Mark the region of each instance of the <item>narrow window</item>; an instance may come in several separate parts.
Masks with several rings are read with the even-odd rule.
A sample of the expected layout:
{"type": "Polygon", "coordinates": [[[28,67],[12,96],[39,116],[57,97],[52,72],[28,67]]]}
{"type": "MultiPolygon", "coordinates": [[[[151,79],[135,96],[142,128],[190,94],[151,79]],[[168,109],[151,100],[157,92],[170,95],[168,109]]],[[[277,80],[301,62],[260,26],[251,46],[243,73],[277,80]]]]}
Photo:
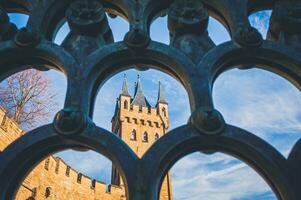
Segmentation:
{"type": "Polygon", "coordinates": [[[46,198],[50,197],[51,193],[51,188],[49,187],[47,187],[45,191],[45,196],[46,198]]]}
{"type": "Polygon", "coordinates": [[[34,196],[35,198],[37,193],[37,188],[33,188],[32,191],[32,196],[31,196],[34,200],[34,196]]]}
{"type": "Polygon", "coordinates": [[[144,132],[142,140],[144,142],[148,142],[148,133],[146,132],[144,132]]]}
{"type": "Polygon", "coordinates": [[[162,108],[162,113],[165,118],[166,116],[166,109],[164,108],[162,108]]]}
{"type": "Polygon", "coordinates": [[[80,172],[77,177],[77,183],[81,183],[82,175],[80,172]]]}
{"type": "Polygon", "coordinates": [[[45,167],[44,165],[45,170],[49,171],[47,170],[49,170],[49,166],[50,158],[47,158],[45,161],[45,167]]]}
{"type": "Polygon", "coordinates": [[[96,184],[96,180],[94,178],[91,182],[91,188],[94,189],[96,184]]]}
{"type": "Polygon", "coordinates": [[[136,137],[136,131],[134,129],[131,133],[131,135],[130,139],[132,140],[136,140],[137,135],[136,137]]]}
{"type": "Polygon", "coordinates": [[[159,138],[159,134],[157,132],[155,135],[155,140],[156,142],[159,138]]]}
{"type": "Polygon", "coordinates": [[[142,106],[140,104],[139,108],[139,112],[142,112],[142,106]]]}
{"type": "Polygon", "coordinates": [[[70,166],[67,166],[66,170],[66,174],[69,178],[70,172],[70,166]]]}
{"type": "Polygon", "coordinates": [[[128,109],[128,101],[126,99],[124,102],[124,109],[128,109]]]}
{"type": "Polygon", "coordinates": [[[56,159],[56,163],[55,172],[57,175],[59,172],[59,164],[60,160],[58,159],[56,159]]]}

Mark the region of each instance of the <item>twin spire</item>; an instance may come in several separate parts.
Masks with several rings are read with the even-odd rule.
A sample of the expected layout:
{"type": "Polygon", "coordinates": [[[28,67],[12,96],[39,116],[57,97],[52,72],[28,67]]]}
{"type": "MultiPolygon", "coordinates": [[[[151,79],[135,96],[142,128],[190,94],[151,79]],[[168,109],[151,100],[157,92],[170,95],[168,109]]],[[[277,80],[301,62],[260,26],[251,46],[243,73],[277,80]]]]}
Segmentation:
{"type": "MultiPolygon", "coordinates": [[[[144,95],[142,88],[142,85],[140,80],[140,76],[138,74],[138,79],[136,84],[135,85],[135,91],[134,96],[131,102],[132,105],[136,105],[146,107],[151,107],[150,103],[149,103],[144,95]]],[[[124,75],[124,78],[122,88],[121,95],[127,96],[131,96],[129,92],[128,85],[128,83],[126,75],[124,75]]],[[[159,87],[157,104],[159,103],[163,103],[167,104],[163,94],[163,87],[160,81],[159,83],[159,87]]]]}

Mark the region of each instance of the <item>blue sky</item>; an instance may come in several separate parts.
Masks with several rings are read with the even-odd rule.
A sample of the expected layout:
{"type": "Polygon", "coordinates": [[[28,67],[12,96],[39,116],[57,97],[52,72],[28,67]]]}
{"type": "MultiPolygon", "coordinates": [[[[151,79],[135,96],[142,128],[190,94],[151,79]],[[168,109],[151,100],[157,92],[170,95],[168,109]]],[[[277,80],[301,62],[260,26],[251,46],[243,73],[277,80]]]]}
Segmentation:
{"type": "MultiPolygon", "coordinates": [[[[235,125],[250,131],[264,139],[280,151],[286,157],[295,143],[300,137],[301,123],[301,96],[299,91],[283,78],[269,72],[257,69],[243,70],[234,69],[227,72],[220,76],[214,85],[213,92],[215,106],[223,115],[227,123],[235,125]]],[[[252,199],[265,200],[276,199],[268,185],[249,167],[240,161],[230,156],[220,153],[205,155],[198,152],[185,157],[175,164],[171,170],[173,186],[174,199],[179,200],[187,199],[192,200],[202,199],[215,200],[235,200],[239,199],[246,200],[252,199]]],[[[110,121],[113,114],[115,103],[121,88],[123,73],[127,74],[129,81],[130,91],[133,95],[134,84],[138,73],[140,74],[144,92],[149,101],[154,105],[157,97],[158,81],[163,82],[166,98],[169,103],[171,129],[175,128],[186,123],[190,114],[188,97],[183,87],[173,78],[161,72],[154,70],[139,72],[135,70],[128,70],[110,78],[100,91],[95,106],[94,120],[97,125],[110,130],[110,121]]],[[[110,179],[110,161],[98,154],[91,151],[87,152],[65,151],[59,154],[66,162],[79,171],[93,177],[109,183],[110,179]]],[[[151,28],[151,36],[153,40],[168,44],[169,40],[166,17],[155,20],[151,28]]],[[[210,36],[217,45],[230,40],[229,35],[223,26],[214,19],[210,19],[208,31],[210,36]]],[[[53,81],[53,90],[57,91],[60,98],[60,105],[63,105],[63,99],[66,89],[66,83],[64,75],[54,71],[44,73],[53,81]]],[[[270,12],[260,12],[250,16],[250,23],[259,30],[265,38],[268,26],[270,12]]],[[[121,41],[128,30],[128,23],[119,17],[109,21],[116,41],[121,41]]],[[[26,16],[11,15],[11,19],[20,27],[26,25],[26,16]]],[[[64,25],[59,32],[55,42],[59,44],[68,32],[68,26],[64,25]]],[[[48,122],[52,121],[51,117],[48,122]]]]}

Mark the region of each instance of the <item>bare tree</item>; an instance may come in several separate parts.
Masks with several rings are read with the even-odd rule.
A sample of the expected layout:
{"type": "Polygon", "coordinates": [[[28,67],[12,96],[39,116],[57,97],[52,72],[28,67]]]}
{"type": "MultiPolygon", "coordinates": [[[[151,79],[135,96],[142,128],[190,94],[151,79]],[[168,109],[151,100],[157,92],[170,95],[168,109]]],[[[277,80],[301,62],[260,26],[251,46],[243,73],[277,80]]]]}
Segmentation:
{"type": "Polygon", "coordinates": [[[48,78],[42,74],[42,72],[34,69],[30,69],[15,74],[11,76],[4,81],[0,85],[0,103],[7,111],[8,116],[14,119],[23,129],[27,130],[32,128],[40,124],[51,114],[53,109],[56,104],[55,98],[56,94],[50,87],[50,82],[48,78]]]}

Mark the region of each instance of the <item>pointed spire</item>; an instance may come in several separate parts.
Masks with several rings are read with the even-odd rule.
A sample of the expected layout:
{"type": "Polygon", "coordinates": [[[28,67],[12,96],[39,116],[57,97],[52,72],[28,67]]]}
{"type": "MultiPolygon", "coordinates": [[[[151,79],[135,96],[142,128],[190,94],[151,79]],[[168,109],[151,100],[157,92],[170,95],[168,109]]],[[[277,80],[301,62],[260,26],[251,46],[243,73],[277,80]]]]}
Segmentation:
{"type": "Polygon", "coordinates": [[[137,81],[135,85],[135,95],[134,96],[138,95],[136,94],[138,93],[143,95],[144,96],[141,83],[140,79],[140,75],[138,73],[137,77],[137,81]]]}
{"type": "Polygon", "coordinates": [[[116,101],[115,109],[113,118],[117,116],[118,115],[119,105],[119,98],[117,98],[116,101]]]}
{"type": "Polygon", "coordinates": [[[134,97],[132,103],[132,105],[135,105],[147,107],[151,107],[151,106],[148,102],[143,93],[142,86],[140,80],[140,76],[138,75],[137,79],[138,79],[136,84],[135,87],[135,92],[134,97]]]}
{"type": "Polygon", "coordinates": [[[123,82],[121,95],[128,96],[130,96],[128,88],[128,84],[126,74],[124,74],[124,77],[123,82]]]}
{"type": "Polygon", "coordinates": [[[164,97],[163,92],[163,87],[161,82],[159,80],[159,86],[158,97],[157,104],[160,103],[168,104],[167,103],[167,102],[164,97]]]}

